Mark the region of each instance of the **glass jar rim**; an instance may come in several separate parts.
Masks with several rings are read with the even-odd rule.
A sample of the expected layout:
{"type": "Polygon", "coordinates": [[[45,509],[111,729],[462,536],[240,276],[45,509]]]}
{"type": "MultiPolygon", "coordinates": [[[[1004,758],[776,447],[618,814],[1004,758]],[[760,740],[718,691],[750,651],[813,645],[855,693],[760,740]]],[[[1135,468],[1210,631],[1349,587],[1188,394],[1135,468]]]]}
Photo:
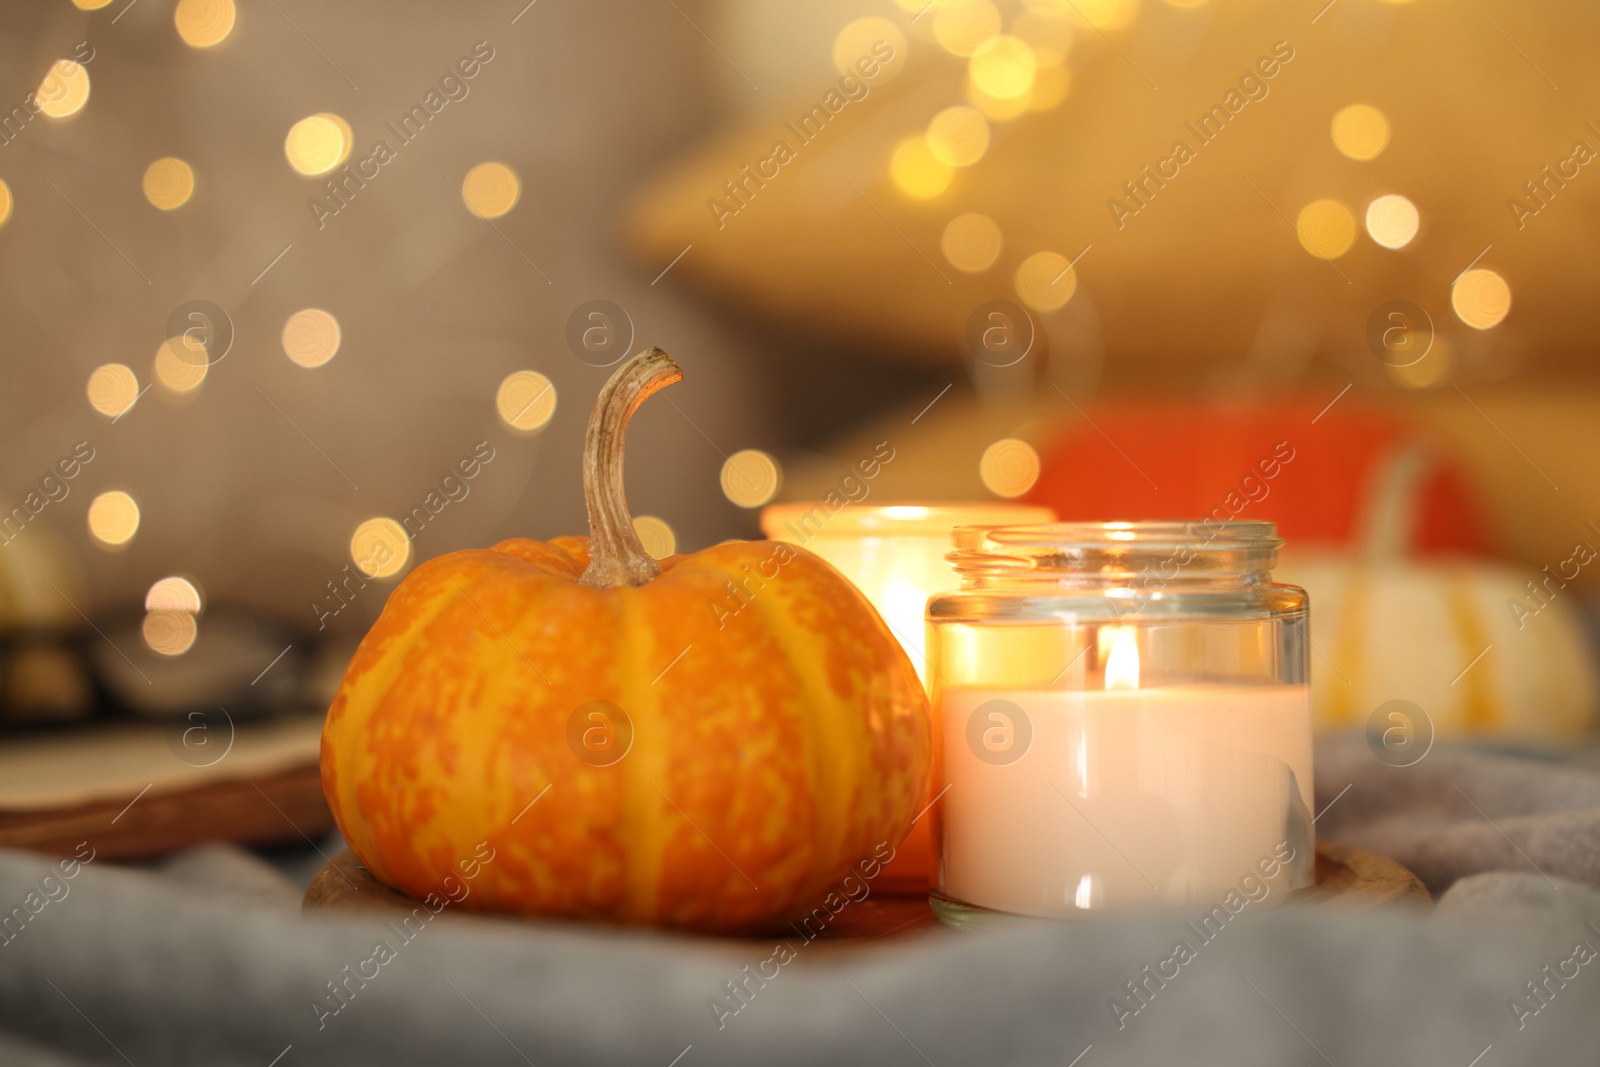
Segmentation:
{"type": "Polygon", "coordinates": [[[761,527],[769,538],[781,537],[787,523],[814,517],[820,508],[827,519],[823,526],[829,535],[874,533],[888,535],[949,537],[956,528],[1031,528],[1031,524],[1051,524],[1056,518],[1051,508],[1036,505],[998,502],[912,504],[867,504],[846,503],[834,511],[823,500],[768,505],[761,512],[761,527]]]}
{"type": "Polygon", "coordinates": [[[1180,521],[1072,522],[1022,526],[961,526],[951,532],[955,549],[945,557],[962,575],[1077,572],[1107,575],[1135,572],[1163,556],[1194,572],[1235,573],[1271,570],[1283,541],[1274,522],[1258,520],[1206,520],[1180,521]]]}

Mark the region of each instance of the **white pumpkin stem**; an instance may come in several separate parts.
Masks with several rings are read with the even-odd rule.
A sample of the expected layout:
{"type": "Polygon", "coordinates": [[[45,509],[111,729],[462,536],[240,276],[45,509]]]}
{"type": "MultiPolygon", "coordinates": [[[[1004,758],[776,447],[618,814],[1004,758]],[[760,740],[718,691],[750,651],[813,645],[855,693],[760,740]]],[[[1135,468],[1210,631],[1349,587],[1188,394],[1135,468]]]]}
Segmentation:
{"type": "Polygon", "coordinates": [[[1426,479],[1434,469],[1432,457],[1424,446],[1416,441],[1397,446],[1381,457],[1368,477],[1365,496],[1359,515],[1355,541],[1356,553],[1368,562],[1392,563],[1413,555],[1420,520],[1421,496],[1426,479]]]}
{"type": "Polygon", "coordinates": [[[638,538],[624,495],[624,445],[627,426],[636,409],[655,392],[682,379],[682,371],[667,354],[658,348],[650,348],[633,356],[617,369],[598,394],[586,431],[583,460],[583,481],[590,531],[590,563],[580,579],[582,584],[598,588],[645,584],[663,573],[638,538]]]}

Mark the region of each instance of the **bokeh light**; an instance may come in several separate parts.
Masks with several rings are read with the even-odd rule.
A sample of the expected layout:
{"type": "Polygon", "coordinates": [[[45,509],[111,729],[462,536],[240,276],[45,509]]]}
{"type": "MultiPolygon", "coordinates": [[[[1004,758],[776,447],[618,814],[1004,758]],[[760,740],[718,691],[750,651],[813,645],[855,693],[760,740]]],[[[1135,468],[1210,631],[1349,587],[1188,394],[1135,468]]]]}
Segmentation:
{"type": "Polygon", "coordinates": [[[187,578],[175,575],[162,578],[151,585],[145,597],[145,611],[178,611],[198,614],[202,609],[201,595],[196,585],[187,578]]]}
{"type": "Polygon", "coordinates": [[[1390,126],[1386,115],[1376,107],[1364,104],[1353,104],[1342,109],[1334,115],[1331,126],[1332,139],[1338,150],[1351,159],[1365,161],[1375,158],[1386,148],[1390,137],[1390,126]]]}
{"type": "Polygon", "coordinates": [[[991,122],[999,123],[1011,121],[1020,117],[1030,110],[1032,102],[1032,92],[1014,98],[1002,99],[991,96],[978,87],[969,77],[966,82],[965,93],[969,102],[991,122]]]}
{"type": "Polygon", "coordinates": [[[112,418],[120,416],[132,407],[139,395],[139,388],[136,376],[129,366],[118,363],[109,363],[101,366],[91,373],[87,385],[87,393],[90,404],[98,412],[112,418]]]}
{"type": "Polygon", "coordinates": [[[35,94],[35,100],[43,114],[51,118],[64,119],[76,114],[84,107],[90,97],[90,81],[88,72],[82,65],[70,60],[58,60],[42,80],[35,94]]]}
{"type": "Polygon", "coordinates": [[[286,322],[281,337],[282,346],[289,359],[302,367],[313,368],[323,366],[337,354],[342,338],[340,324],[334,315],[322,309],[308,308],[293,313],[286,322]]]}
{"type": "Polygon", "coordinates": [[[1068,268],[1070,261],[1064,256],[1052,251],[1041,251],[1030,256],[1018,266],[1014,280],[1016,292],[1024,304],[1036,311],[1052,311],[1065,305],[1074,294],[1077,283],[1076,270],[1068,268]]]}
{"type": "Polygon", "coordinates": [[[12,214],[13,199],[9,185],[0,179],[0,226],[4,226],[12,214]]]}
{"type": "Polygon", "coordinates": [[[204,357],[204,349],[200,347],[198,356],[185,350],[187,343],[184,338],[173,338],[163,343],[158,350],[154,362],[154,377],[167,389],[176,394],[182,395],[190,393],[199,388],[207,376],[209,364],[204,357]]]}
{"type": "Polygon", "coordinates": [[[1027,442],[1017,438],[1004,438],[993,443],[986,448],[980,460],[979,471],[982,482],[989,491],[1000,497],[1014,498],[1022,495],[1032,488],[1040,473],[1040,459],[1035,449],[1027,442]]]}
{"type": "Polygon", "coordinates": [[[462,186],[462,198],[469,212],[481,218],[498,218],[509,213],[521,197],[521,182],[515,171],[507,165],[497,162],[486,162],[474,166],[465,176],[462,186]]]}
{"type": "Polygon", "coordinates": [[[946,51],[959,57],[972,57],[988,41],[999,35],[1002,26],[999,10],[988,0],[962,0],[958,2],[944,4],[934,13],[933,30],[935,38],[946,51]]]}
{"type": "Polygon", "coordinates": [[[642,515],[634,518],[634,529],[645,549],[654,559],[661,559],[673,555],[676,550],[676,540],[674,531],[665,521],[655,516],[642,515]]]}
{"type": "Polygon", "coordinates": [[[189,201],[195,189],[195,174],[188,163],[175,157],[163,157],[150,164],[144,173],[142,185],[144,195],[153,206],[165,211],[175,210],[189,201]]]}
{"type": "Polygon", "coordinates": [[[204,49],[216,46],[226,39],[234,28],[236,17],[234,0],[179,0],[174,15],[177,32],[184,42],[192,47],[204,49]]]}
{"type": "Polygon", "coordinates": [[[101,546],[114,548],[123,546],[135,536],[140,524],[140,511],[132,496],[122,490],[112,490],[97,495],[90,504],[87,515],[87,522],[90,533],[101,546]]]}
{"type": "Polygon", "coordinates": [[[508,375],[499,386],[496,397],[496,407],[500,418],[506,426],[519,433],[528,434],[540,431],[549,423],[556,409],[557,392],[550,379],[537,371],[523,370],[508,375]]]}
{"type": "Polygon", "coordinates": [[[1373,240],[1381,246],[1391,249],[1403,248],[1412,241],[1418,232],[1420,217],[1416,206],[1406,197],[1394,194],[1377,197],[1367,207],[1365,218],[1366,229],[1373,240]]]}
{"type": "Polygon", "coordinates": [[[187,611],[191,614],[200,614],[200,590],[192,581],[176,573],[150,584],[149,592],[144,593],[144,610],[149,611],[187,611]]]}
{"type": "Polygon", "coordinates": [[[919,200],[931,199],[943,193],[950,185],[953,178],[953,168],[939,159],[928,145],[925,136],[913,133],[902,139],[893,151],[890,161],[890,176],[896,187],[907,196],[919,200]]]}
{"type": "Polygon", "coordinates": [[[1395,383],[1407,389],[1421,390],[1448,383],[1452,377],[1455,361],[1453,350],[1445,336],[1436,334],[1424,356],[1413,363],[1401,366],[1385,363],[1385,370],[1395,383]]]}
{"type": "Polygon", "coordinates": [[[1330,260],[1338,258],[1347,252],[1352,245],[1356,235],[1356,222],[1350,210],[1338,200],[1320,199],[1305,206],[1297,216],[1296,231],[1301,245],[1313,256],[1330,260]]]}
{"type": "Polygon", "coordinates": [[[989,96],[999,99],[1014,99],[1023,97],[1030,92],[1035,77],[1036,65],[1033,52],[1025,42],[1013,36],[999,36],[988,40],[969,62],[969,76],[976,87],[989,96]]]}
{"type": "Polygon", "coordinates": [[[941,250],[949,264],[967,273],[979,273],[994,265],[1003,247],[1003,237],[1000,227],[991,217],[978,213],[968,213],[956,217],[947,224],[941,238],[941,250]]]}
{"type": "Polygon", "coordinates": [[[81,10],[89,11],[102,9],[110,3],[110,0],[73,0],[74,5],[81,10]]]}
{"type": "Polygon", "coordinates": [[[381,516],[361,522],[351,537],[350,548],[352,558],[359,570],[368,577],[378,578],[389,577],[401,571],[409,560],[411,549],[410,540],[404,528],[392,518],[381,516]]]}
{"type": "Polygon", "coordinates": [[[987,151],[990,141],[990,127],[984,116],[975,108],[959,105],[944,109],[930,121],[926,134],[928,148],[937,159],[951,167],[969,166],[979,161],[987,151]]]}
{"type": "Polygon", "coordinates": [[[285,140],[285,154],[292,168],[301,175],[314,176],[325,174],[340,166],[348,157],[353,147],[353,132],[344,119],[332,113],[319,113],[297,121],[291,128],[285,140]]]}
{"type": "Polygon", "coordinates": [[[1476,329],[1487,330],[1499,324],[1508,314],[1511,304],[1511,294],[1508,282],[1494,271],[1482,268],[1465,271],[1453,285],[1451,299],[1453,308],[1463,323],[1476,329]]]}
{"type": "Polygon", "coordinates": [[[147,647],[158,654],[171,657],[182,655],[192,647],[198,635],[198,625],[195,616],[187,611],[175,610],[155,610],[146,615],[141,628],[142,637],[147,647]]]}
{"type": "Polygon", "coordinates": [[[729,501],[743,508],[757,508],[769,502],[777,493],[781,485],[781,468],[773,457],[761,450],[747,449],[735,453],[726,460],[720,475],[720,482],[723,493],[729,501]]]}
{"type": "Polygon", "coordinates": [[[862,77],[857,65],[862,61],[879,64],[877,77],[894,77],[905,66],[906,36],[895,23],[883,17],[869,16],[854,20],[841,29],[835,39],[832,52],[833,65],[839,73],[862,77]],[[893,49],[894,59],[886,64],[872,51],[880,40],[893,49]]]}
{"type": "Polygon", "coordinates": [[[1124,29],[1133,23],[1139,11],[1139,0],[1068,0],[1067,7],[1079,15],[1095,28],[1104,31],[1114,31],[1124,29]]]}

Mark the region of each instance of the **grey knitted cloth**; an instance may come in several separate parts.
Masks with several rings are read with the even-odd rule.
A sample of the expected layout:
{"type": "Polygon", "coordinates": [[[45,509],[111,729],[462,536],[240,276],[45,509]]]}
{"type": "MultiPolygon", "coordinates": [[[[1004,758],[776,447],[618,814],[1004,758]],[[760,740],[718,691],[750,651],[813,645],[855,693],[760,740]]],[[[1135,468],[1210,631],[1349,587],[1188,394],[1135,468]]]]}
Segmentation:
{"type": "Polygon", "coordinates": [[[745,980],[743,1006],[731,1016],[710,1006],[776,952],[769,941],[705,939],[544,923],[480,922],[430,925],[406,943],[379,920],[300,917],[298,884],[243,851],[214,847],[178,857],[156,870],[129,870],[94,861],[64,881],[56,864],[18,853],[0,853],[0,909],[48,901],[0,946],[0,1064],[202,1064],[211,1067],[396,1064],[674,1064],[1141,1065],[1154,1063],[1296,1065],[1475,1065],[1593,1063],[1600,1058],[1600,849],[1600,775],[1579,758],[1557,762],[1439,747],[1416,767],[1390,768],[1355,741],[1331,741],[1318,748],[1319,834],[1398,857],[1442,894],[1435,911],[1244,910],[1212,941],[1199,943],[1179,912],[971,933],[942,930],[884,947],[804,946],[763,983],[745,980]],[[370,981],[348,981],[382,942],[392,953],[370,981]],[[1175,975],[1162,965],[1182,939],[1194,950],[1175,975]],[[327,982],[343,979],[350,991],[336,1015],[327,982]]]}

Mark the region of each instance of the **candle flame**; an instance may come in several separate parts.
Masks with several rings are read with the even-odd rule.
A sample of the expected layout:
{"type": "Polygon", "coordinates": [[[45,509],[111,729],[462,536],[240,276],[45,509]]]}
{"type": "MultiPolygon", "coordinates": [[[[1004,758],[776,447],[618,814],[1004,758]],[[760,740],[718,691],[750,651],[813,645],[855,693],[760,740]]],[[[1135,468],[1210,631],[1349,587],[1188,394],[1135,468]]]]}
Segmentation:
{"type": "Polygon", "coordinates": [[[1105,666],[1105,686],[1106,690],[1119,689],[1138,689],[1140,682],[1140,662],[1135,630],[1131,627],[1120,627],[1114,639],[1105,666]]]}

